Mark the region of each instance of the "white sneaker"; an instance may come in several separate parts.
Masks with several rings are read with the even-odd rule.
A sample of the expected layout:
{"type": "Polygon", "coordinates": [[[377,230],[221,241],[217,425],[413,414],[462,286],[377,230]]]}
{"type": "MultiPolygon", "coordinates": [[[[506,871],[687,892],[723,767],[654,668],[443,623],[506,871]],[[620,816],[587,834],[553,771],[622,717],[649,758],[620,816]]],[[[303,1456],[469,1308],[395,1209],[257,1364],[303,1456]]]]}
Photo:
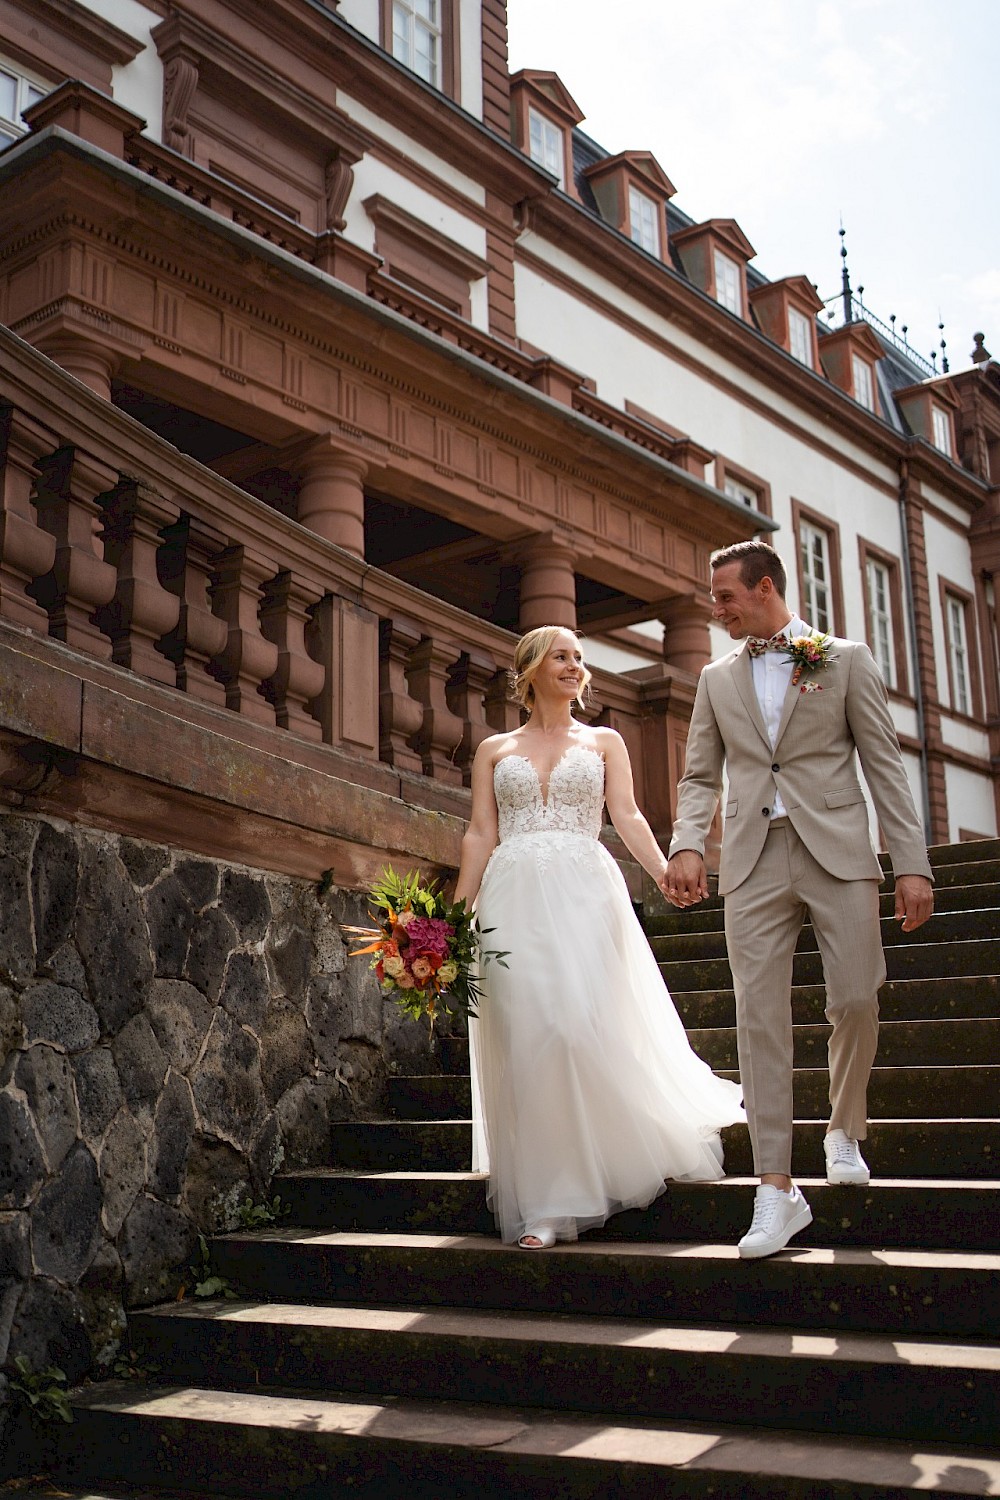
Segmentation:
{"type": "Polygon", "coordinates": [[[790,1239],[812,1222],[812,1213],[800,1189],[795,1184],[788,1193],[770,1184],[761,1184],[756,1191],[752,1222],[748,1232],[738,1241],[738,1250],[741,1258],[761,1258],[772,1254],[785,1247],[790,1239]]]}
{"type": "Polygon", "coordinates": [[[867,1184],[870,1180],[870,1171],[861,1154],[858,1142],[850,1137],[841,1129],[833,1129],[826,1134],[824,1141],[828,1184],[867,1184]]]}

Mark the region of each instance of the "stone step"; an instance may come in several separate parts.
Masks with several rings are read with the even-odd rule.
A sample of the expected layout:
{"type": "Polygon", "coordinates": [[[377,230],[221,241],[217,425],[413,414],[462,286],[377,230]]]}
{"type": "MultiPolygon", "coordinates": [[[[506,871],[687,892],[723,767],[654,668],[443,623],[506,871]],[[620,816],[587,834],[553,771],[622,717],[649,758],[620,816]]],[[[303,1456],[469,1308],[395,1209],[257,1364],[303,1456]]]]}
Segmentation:
{"type": "MultiPolygon", "coordinates": [[[[557,1246],[546,1256],[527,1255],[490,1237],[308,1231],[300,1229],[220,1236],[212,1241],[212,1266],[247,1298],[295,1302],[397,1303],[677,1320],[687,1323],[717,1322],[822,1329],[833,1323],[841,1330],[978,1338],[1000,1337],[1000,1300],[996,1296],[1000,1255],[908,1250],[800,1249],[749,1268],[732,1244],[634,1244],[589,1240],[557,1246]]],[[[133,1336],[143,1328],[141,1313],[133,1315],[133,1336]]]]}
{"type": "MultiPolygon", "coordinates": [[[[52,1435],[76,1481],[83,1470],[100,1483],[127,1470],[133,1484],[165,1485],[159,1500],[173,1500],[178,1473],[198,1498],[245,1493],[252,1474],[254,1495],[336,1500],[341,1493],[363,1500],[488,1500],[501,1495],[524,1495],[536,1500],[737,1500],[917,1500],[930,1488],[943,1500],[1000,1492],[1000,1459],[959,1445],[858,1438],[774,1428],[761,1434],[739,1426],[583,1414],[536,1407],[385,1397],[354,1399],[309,1391],[220,1392],[198,1386],[136,1390],[117,1383],[75,1393],[76,1423],[52,1435]]],[[[145,1500],[145,1492],[115,1487],[86,1491],[87,1500],[145,1500]]]]}
{"type": "MultiPolygon", "coordinates": [[[[961,1106],[965,1118],[987,1119],[1000,1110],[1000,1066],[946,1067],[876,1067],[872,1071],[868,1092],[869,1116],[879,1120],[931,1121],[951,1118],[957,1106],[961,1106]]],[[[825,1067],[808,1068],[796,1067],[793,1077],[793,1098],[796,1117],[803,1120],[828,1120],[830,1114],[829,1097],[829,1076],[825,1067]]],[[[720,1076],[740,1082],[737,1070],[720,1070],[720,1076]]]]}
{"type": "MultiPolygon", "coordinates": [[[[994,937],[944,943],[909,943],[888,945],[886,952],[887,978],[892,979],[946,978],[952,975],[994,975],[1000,973],[1000,939],[994,937]]],[[[673,994],[693,990],[732,988],[732,978],[727,959],[723,957],[660,963],[660,971],[673,994]]],[[[823,979],[819,952],[795,953],[793,968],[793,984],[819,984],[823,979]]]]}
{"type": "MultiPolygon", "coordinates": [[[[967,862],[977,866],[986,861],[1000,860],[1000,838],[990,838],[933,846],[928,850],[928,856],[935,873],[942,866],[960,865],[967,862]]],[[[883,868],[887,867],[887,856],[881,855],[883,868]]]]}
{"type": "MultiPolygon", "coordinates": [[[[950,1118],[959,1102],[967,1118],[990,1118],[1000,1106],[1000,1065],[985,1061],[964,1065],[882,1066],[882,1058],[873,1070],[868,1091],[869,1115],[876,1119],[916,1120],[950,1118]]],[[[470,1084],[468,1078],[444,1075],[393,1080],[389,1100],[395,1116],[412,1121],[468,1120],[471,1116],[470,1084]]],[[[797,1054],[793,1086],[794,1107],[797,1119],[826,1120],[829,1116],[828,1081],[825,1050],[829,1027],[805,1028],[811,1048],[794,1033],[797,1054]]],[[[735,1031],[692,1032],[692,1039],[709,1039],[701,1053],[716,1071],[738,1083],[735,1031]]],[[[987,1057],[997,1057],[995,1033],[987,1057]]]]}
{"type": "MultiPolygon", "coordinates": [[[[968,1339],[896,1338],[840,1330],[832,1315],[828,1331],[795,1335],[763,1325],[675,1326],[648,1319],[614,1319],[555,1313],[382,1305],[315,1305],[223,1301],[177,1303],[132,1314],[132,1339],[139,1359],[159,1364],[163,1381],[196,1385],[209,1370],[213,1385],[249,1389],[261,1385],[415,1398],[433,1389],[436,1399],[519,1404],[629,1416],[711,1421],[738,1416],[741,1425],[829,1431],[986,1445],[995,1441],[1000,1395],[1000,1348],[968,1339]]],[[[745,1279],[748,1295],[753,1295],[754,1270],[745,1279]]]]}
{"type": "MultiPolygon", "coordinates": [[[[993,974],[967,976],[957,975],[933,979],[889,980],[879,991],[880,1014],[884,1022],[955,1018],[1000,1018],[1000,976],[993,974]]],[[[735,996],[730,987],[673,993],[673,1000],[687,1029],[735,1025],[735,996]]],[[[819,983],[794,986],[792,992],[792,1018],[796,1025],[823,1023],[826,998],[825,987],[819,983]]]]}
{"type": "MultiPolygon", "coordinates": [[[[651,913],[643,918],[644,929],[650,938],[686,933],[723,931],[724,922],[723,901],[713,899],[685,911],[669,908],[651,913]]],[[[995,881],[979,885],[943,885],[935,888],[934,905],[936,914],[980,909],[1000,912],[1000,863],[998,863],[995,881]]],[[[894,916],[894,893],[888,889],[880,894],[880,914],[883,919],[894,916]]]]}
{"type": "MultiPolygon", "coordinates": [[[[813,1213],[813,1222],[795,1241],[797,1246],[995,1251],[997,1244],[996,1226],[1000,1212],[1000,1181],[878,1178],[863,1188],[832,1186],[812,1175],[799,1177],[813,1213]]],[[[366,1231],[408,1231],[447,1234],[491,1233],[495,1225],[485,1203],[486,1175],[469,1172],[375,1172],[317,1169],[280,1176],[273,1186],[291,1210],[290,1220],[301,1227],[366,1231]]],[[[671,1183],[649,1208],[616,1214],[603,1228],[589,1232],[582,1241],[716,1241],[733,1244],[744,1233],[752,1213],[755,1178],[731,1176],[714,1183],[671,1183]]],[[[821,1169],[818,1158],[812,1162],[812,1174],[821,1169]]]]}
{"type": "MultiPolygon", "coordinates": [[[[882,1068],[956,1066],[977,1066],[1000,1063],[1000,1019],[982,1019],[881,1022],[879,1034],[878,1064],[882,1068]]],[[[398,1075],[389,1079],[389,1112],[396,1117],[414,1120],[466,1118],[471,1114],[471,1084],[467,1074],[398,1075]]],[[[735,1027],[690,1028],[687,1036],[693,1048],[713,1069],[735,1069],[738,1065],[735,1027]]],[[[794,1060],[796,1068],[825,1067],[831,1027],[825,1024],[793,1027],[794,1060]]]]}
{"type": "MultiPolygon", "coordinates": [[[[877,1060],[879,1069],[945,1068],[968,1066],[975,1067],[1000,1064],[1000,1019],[968,1019],[964,1020],[885,1021],[880,1024],[877,1060]]],[[[713,1069],[732,1069],[738,1067],[736,1027],[689,1029],[688,1036],[692,1046],[713,1069]]],[[[830,1026],[821,1024],[793,1026],[793,1055],[796,1068],[825,1068],[830,1026]]]]}
{"type": "MultiPolygon", "coordinates": [[[[903,933],[899,919],[892,916],[883,917],[880,924],[883,947],[890,953],[895,946],[950,945],[954,943],[995,938],[1000,930],[1000,910],[979,908],[971,910],[937,913],[913,933],[903,933]]],[[[658,962],[675,962],[726,957],[726,940],[723,931],[682,932],[650,938],[650,946],[658,962]]],[[[816,933],[811,925],[805,925],[800,933],[796,953],[815,953],[817,949],[816,933]]]]}
{"type": "MultiPolygon", "coordinates": [[[[993,1119],[874,1120],[870,1124],[866,1158],[876,1175],[987,1179],[996,1176],[1000,1168],[1000,1121],[993,1119]]],[[[471,1160],[471,1124],[467,1120],[422,1122],[385,1120],[370,1122],[345,1122],[331,1127],[331,1165],[345,1168],[390,1171],[409,1170],[467,1170],[471,1160]]],[[[792,1170],[798,1175],[813,1175],[822,1165],[822,1138],[826,1127],[818,1120],[796,1121],[792,1170]]],[[[723,1132],[728,1171],[737,1176],[751,1172],[749,1138],[745,1126],[733,1126],[723,1132]]]]}

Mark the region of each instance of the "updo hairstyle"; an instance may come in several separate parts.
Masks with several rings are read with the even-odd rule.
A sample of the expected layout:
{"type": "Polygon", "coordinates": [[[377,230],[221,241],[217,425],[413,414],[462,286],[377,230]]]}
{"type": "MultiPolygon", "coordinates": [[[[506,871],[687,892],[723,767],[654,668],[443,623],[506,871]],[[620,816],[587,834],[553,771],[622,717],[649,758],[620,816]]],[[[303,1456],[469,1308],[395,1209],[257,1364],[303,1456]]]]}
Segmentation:
{"type": "MultiPolygon", "coordinates": [[[[510,673],[512,695],[523,708],[530,711],[534,700],[533,678],[559,635],[569,635],[579,647],[581,643],[575,632],[566,627],[551,625],[534,628],[521,637],[515,649],[513,666],[510,673]]],[[[581,707],[585,706],[584,696],[588,690],[592,675],[584,663],[582,683],[574,701],[581,707]]]]}

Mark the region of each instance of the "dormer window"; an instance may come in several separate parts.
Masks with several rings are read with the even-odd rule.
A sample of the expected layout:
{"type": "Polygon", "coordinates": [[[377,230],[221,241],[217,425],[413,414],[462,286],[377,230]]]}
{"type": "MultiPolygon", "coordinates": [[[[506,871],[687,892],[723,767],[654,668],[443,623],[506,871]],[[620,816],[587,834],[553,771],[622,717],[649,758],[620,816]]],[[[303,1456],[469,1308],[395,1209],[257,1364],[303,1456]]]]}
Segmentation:
{"type": "Polygon", "coordinates": [[[392,56],[434,87],[442,87],[442,43],[441,0],[392,0],[392,56]]]}
{"type": "Polygon", "coordinates": [[[808,368],[813,369],[812,334],[810,319],[794,308],[789,308],[788,317],[789,349],[793,357],[808,368]]]}
{"type": "Polygon", "coordinates": [[[19,69],[5,62],[0,62],[0,150],[5,145],[19,138],[26,130],[21,117],[25,110],[45,97],[48,90],[22,74],[19,69]]]}
{"type": "Polygon", "coordinates": [[[716,249],[714,255],[715,298],[720,304],[739,316],[743,316],[742,295],[742,281],[740,268],[735,260],[716,249]]]}
{"type": "Polygon", "coordinates": [[[565,172],[564,168],[565,154],[564,133],[562,129],[532,106],[528,111],[529,139],[529,154],[531,159],[558,178],[560,188],[565,186],[565,172]]]}
{"type": "Polygon", "coordinates": [[[951,417],[943,408],[934,404],[931,409],[932,423],[932,441],[934,446],[948,458],[952,458],[951,417]]]}
{"type": "Polygon", "coordinates": [[[630,185],[629,190],[629,220],[630,234],[632,241],[644,250],[654,255],[659,255],[660,251],[659,226],[658,222],[659,216],[657,204],[650,198],[635,187],[630,185]]]}
{"type": "Polygon", "coordinates": [[[873,370],[869,362],[858,355],[853,353],[851,363],[853,392],[855,400],[869,411],[875,411],[873,370]]]}

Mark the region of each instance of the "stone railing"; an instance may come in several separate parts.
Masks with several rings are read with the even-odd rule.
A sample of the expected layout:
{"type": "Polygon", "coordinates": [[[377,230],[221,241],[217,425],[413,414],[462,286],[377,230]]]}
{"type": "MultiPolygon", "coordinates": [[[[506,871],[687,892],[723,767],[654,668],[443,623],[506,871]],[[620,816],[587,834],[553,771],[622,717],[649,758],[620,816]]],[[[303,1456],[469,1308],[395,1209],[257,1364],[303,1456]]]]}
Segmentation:
{"type": "MultiPolygon", "coordinates": [[[[171,712],[182,718],[211,705],[265,731],[283,731],[298,748],[287,755],[314,764],[324,745],[337,753],[335,775],[374,784],[364,765],[389,767],[402,781],[390,790],[419,805],[462,813],[474,750],[489,732],[517,724],[517,710],[505,693],[514,636],[424,593],[318,536],[186,456],[80,384],[7,330],[0,331],[0,618],[177,692],[171,712]]],[[[688,676],[654,666],[630,678],[597,672],[595,717],[620,729],[631,747],[639,792],[659,832],[669,827],[671,795],[692,692],[688,676]]]]}

